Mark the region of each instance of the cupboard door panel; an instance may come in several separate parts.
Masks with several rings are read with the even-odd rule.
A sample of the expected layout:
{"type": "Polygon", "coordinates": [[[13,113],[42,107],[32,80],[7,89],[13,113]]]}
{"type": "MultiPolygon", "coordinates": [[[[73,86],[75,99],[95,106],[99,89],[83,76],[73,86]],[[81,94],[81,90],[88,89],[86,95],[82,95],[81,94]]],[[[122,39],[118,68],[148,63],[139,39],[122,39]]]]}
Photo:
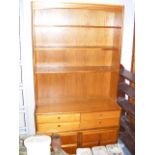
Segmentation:
{"type": "Polygon", "coordinates": [[[100,133],[100,145],[104,145],[112,143],[116,143],[118,140],[118,129],[114,129],[112,130],[104,131],[100,133]]]}
{"type": "Polygon", "coordinates": [[[66,132],[64,133],[58,133],[61,137],[62,146],[63,145],[77,145],[78,141],[78,133],[76,132],[66,132]]]}
{"type": "Polygon", "coordinates": [[[76,152],[77,146],[73,146],[67,145],[66,146],[62,146],[62,149],[67,153],[71,155],[71,154],[75,154],[76,152]]]}
{"type": "Polygon", "coordinates": [[[100,145],[104,145],[117,142],[118,138],[118,128],[114,128],[112,129],[105,129],[95,130],[83,131],[82,134],[81,146],[84,147],[90,147],[100,145]]]}
{"type": "Polygon", "coordinates": [[[99,133],[97,132],[89,131],[85,131],[87,132],[83,132],[82,135],[82,147],[88,147],[95,146],[99,145],[99,133]]]}

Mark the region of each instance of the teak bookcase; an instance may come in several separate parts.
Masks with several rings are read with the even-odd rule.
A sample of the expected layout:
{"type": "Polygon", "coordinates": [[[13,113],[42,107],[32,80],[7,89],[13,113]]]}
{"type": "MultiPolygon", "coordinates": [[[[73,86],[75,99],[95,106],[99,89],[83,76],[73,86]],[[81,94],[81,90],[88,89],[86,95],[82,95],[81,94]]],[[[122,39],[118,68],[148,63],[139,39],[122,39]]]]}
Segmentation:
{"type": "Polygon", "coordinates": [[[36,132],[39,134],[46,134],[51,135],[58,132],[62,137],[62,147],[69,153],[75,153],[75,149],[78,147],[89,147],[117,142],[120,116],[120,109],[116,103],[117,93],[117,87],[119,75],[119,70],[122,39],[123,6],[85,4],[55,3],[44,1],[40,2],[32,2],[32,16],[33,44],[34,72],[35,84],[36,112],[36,132]]]}

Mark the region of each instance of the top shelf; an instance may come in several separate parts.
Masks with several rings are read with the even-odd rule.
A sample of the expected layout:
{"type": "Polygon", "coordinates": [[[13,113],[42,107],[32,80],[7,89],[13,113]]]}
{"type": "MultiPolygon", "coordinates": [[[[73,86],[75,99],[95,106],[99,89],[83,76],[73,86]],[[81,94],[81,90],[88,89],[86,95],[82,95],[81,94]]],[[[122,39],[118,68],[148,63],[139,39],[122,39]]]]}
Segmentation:
{"type": "Polygon", "coordinates": [[[64,3],[60,2],[54,3],[51,1],[45,1],[47,2],[41,1],[34,1],[33,0],[32,5],[33,10],[48,9],[83,9],[100,10],[118,12],[122,12],[124,10],[124,6],[122,5],[118,5],[102,4],[94,4],[80,3],[82,4],[78,3],[64,3]]]}
{"type": "Polygon", "coordinates": [[[36,27],[49,27],[47,28],[54,27],[64,27],[77,28],[110,28],[117,29],[121,29],[121,26],[104,26],[90,25],[33,25],[36,27]]]}

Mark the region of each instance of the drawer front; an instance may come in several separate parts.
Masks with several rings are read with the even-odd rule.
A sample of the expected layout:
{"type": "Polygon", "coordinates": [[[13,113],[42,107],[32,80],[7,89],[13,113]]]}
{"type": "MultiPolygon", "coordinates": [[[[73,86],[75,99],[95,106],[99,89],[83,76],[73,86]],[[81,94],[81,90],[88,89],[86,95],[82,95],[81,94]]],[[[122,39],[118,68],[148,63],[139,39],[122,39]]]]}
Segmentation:
{"type": "Polygon", "coordinates": [[[79,122],[75,122],[73,123],[50,123],[38,124],[37,127],[37,131],[40,132],[56,132],[65,131],[78,130],[79,128],[79,122]]]}
{"type": "Polygon", "coordinates": [[[106,112],[101,112],[87,113],[81,114],[81,119],[82,121],[93,120],[101,120],[105,118],[119,118],[120,116],[120,111],[110,111],[106,112]]]}
{"type": "Polygon", "coordinates": [[[65,122],[75,122],[80,121],[80,114],[78,113],[74,114],[44,114],[46,115],[41,114],[36,116],[36,119],[37,123],[50,123],[65,122]]]}
{"type": "Polygon", "coordinates": [[[80,128],[81,129],[87,129],[94,128],[109,127],[115,127],[119,126],[119,118],[104,118],[106,119],[98,120],[93,120],[85,121],[81,121],[80,128]]]}

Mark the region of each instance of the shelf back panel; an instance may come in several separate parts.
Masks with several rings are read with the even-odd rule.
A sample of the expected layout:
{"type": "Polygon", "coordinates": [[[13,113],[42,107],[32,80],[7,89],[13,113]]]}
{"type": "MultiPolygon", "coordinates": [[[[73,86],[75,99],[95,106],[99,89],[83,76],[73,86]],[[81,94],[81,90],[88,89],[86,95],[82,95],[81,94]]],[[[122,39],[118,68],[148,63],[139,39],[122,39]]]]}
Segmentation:
{"type": "Polygon", "coordinates": [[[40,64],[48,66],[52,65],[53,66],[112,66],[112,63],[113,53],[118,51],[114,50],[109,50],[90,48],[81,48],[79,49],[75,48],[57,49],[48,49],[40,48],[42,49],[37,49],[35,50],[36,60],[37,64],[40,64]]]}
{"type": "Polygon", "coordinates": [[[37,74],[36,77],[36,88],[37,100],[44,98],[50,98],[51,100],[55,98],[62,98],[66,97],[67,98],[72,97],[76,98],[95,97],[100,97],[107,96],[109,95],[110,81],[110,77],[111,73],[109,72],[80,72],[76,73],[64,73],[58,74],[60,73],[42,74],[37,74]]]}
{"type": "Polygon", "coordinates": [[[77,25],[96,26],[118,26],[116,27],[122,26],[122,14],[119,12],[112,11],[98,10],[80,9],[56,9],[53,8],[49,9],[45,9],[35,10],[34,13],[35,18],[34,20],[34,24],[37,25],[43,25],[47,26],[54,25],[77,25]]]}

